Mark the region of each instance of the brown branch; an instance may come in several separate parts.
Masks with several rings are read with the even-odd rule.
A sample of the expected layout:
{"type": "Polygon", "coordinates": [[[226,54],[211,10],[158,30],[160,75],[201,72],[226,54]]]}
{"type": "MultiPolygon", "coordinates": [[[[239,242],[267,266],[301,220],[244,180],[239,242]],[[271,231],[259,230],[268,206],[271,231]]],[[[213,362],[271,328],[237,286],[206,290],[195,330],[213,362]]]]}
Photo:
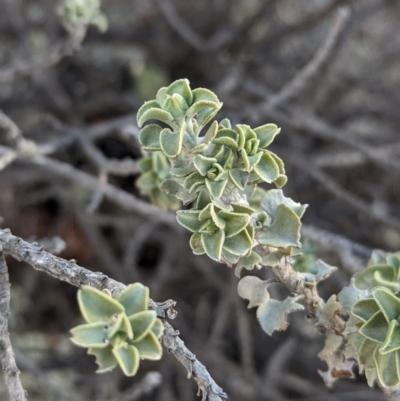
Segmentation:
{"type": "Polygon", "coordinates": [[[8,271],[2,245],[0,244],[0,359],[4,374],[5,380],[9,393],[11,401],[26,401],[26,394],[24,390],[19,376],[20,372],[17,366],[8,330],[8,318],[10,314],[9,305],[10,307],[10,287],[8,271]]]}
{"type": "MultiPolygon", "coordinates": [[[[45,251],[39,245],[29,243],[11,234],[10,230],[0,230],[0,243],[3,247],[4,251],[10,254],[17,259],[26,262],[38,271],[44,272],[61,281],[66,282],[79,288],[83,285],[89,285],[101,290],[108,289],[114,297],[126,286],[125,285],[112,279],[100,272],[93,272],[76,264],[75,260],[68,261],[53,255],[45,251]]],[[[188,372],[188,378],[193,376],[199,387],[199,391],[202,395],[202,401],[221,401],[226,400],[227,396],[211,377],[204,365],[197,360],[194,354],[190,352],[179,337],[179,332],[175,331],[169,323],[164,321],[164,326],[165,330],[162,338],[162,342],[167,348],[186,368],[188,372]]],[[[176,315],[176,311],[172,308],[176,303],[170,300],[163,303],[157,303],[150,299],[149,308],[156,311],[157,315],[164,320],[168,316],[173,319],[176,315]]]]}

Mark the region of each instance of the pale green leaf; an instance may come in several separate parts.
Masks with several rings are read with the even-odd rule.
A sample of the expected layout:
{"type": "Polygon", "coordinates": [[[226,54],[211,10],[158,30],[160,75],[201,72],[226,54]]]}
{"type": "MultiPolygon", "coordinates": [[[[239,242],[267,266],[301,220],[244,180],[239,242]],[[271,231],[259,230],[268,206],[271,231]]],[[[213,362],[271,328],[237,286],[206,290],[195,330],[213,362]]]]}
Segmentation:
{"type": "Polygon", "coordinates": [[[214,165],[213,164],[217,162],[217,159],[209,157],[206,157],[202,155],[196,155],[193,160],[195,166],[199,173],[203,176],[205,176],[210,168],[214,165]]]}
{"type": "Polygon", "coordinates": [[[222,210],[217,213],[221,218],[225,220],[226,224],[225,233],[227,238],[232,237],[242,231],[250,222],[250,215],[243,213],[237,213],[231,212],[224,210],[222,210]]]}
{"type": "MultiPolygon", "coordinates": [[[[150,108],[145,111],[141,116],[140,119],[138,116],[138,126],[141,127],[146,121],[151,120],[157,120],[163,122],[167,124],[172,122],[174,118],[173,117],[170,113],[158,107],[158,108],[153,107],[155,108],[150,108]]],[[[146,106],[146,103],[142,106],[142,107],[146,106]]],[[[140,109],[138,113],[139,117],[139,113],[141,109],[140,109]]]]}
{"type": "Polygon", "coordinates": [[[161,320],[157,318],[152,328],[152,331],[156,337],[157,338],[159,339],[163,334],[164,330],[164,326],[161,320]]]}
{"type": "Polygon", "coordinates": [[[136,313],[144,311],[148,309],[149,291],[148,287],[144,286],[139,283],[135,283],[129,285],[118,294],[117,300],[124,306],[126,315],[130,316],[136,313]]]}
{"type": "Polygon", "coordinates": [[[109,330],[108,334],[108,338],[110,339],[115,335],[118,333],[123,333],[125,334],[127,338],[132,339],[133,335],[133,333],[129,320],[126,315],[127,314],[120,314],[117,319],[112,325],[109,330]]]}
{"type": "Polygon", "coordinates": [[[284,330],[288,327],[287,316],[289,313],[298,310],[303,310],[304,306],[296,302],[297,299],[292,297],[288,297],[282,301],[271,299],[259,306],[257,310],[257,317],[263,330],[270,335],[276,330],[280,331],[284,330]]]}
{"type": "Polygon", "coordinates": [[[139,366],[139,353],[135,346],[127,344],[118,348],[113,348],[112,352],[118,364],[123,372],[127,376],[132,376],[136,374],[139,366]]]}
{"type": "Polygon", "coordinates": [[[222,195],[226,186],[228,180],[212,181],[210,179],[206,178],[205,181],[206,186],[211,196],[216,199],[219,199],[222,195]]]}
{"type": "MultiPolygon", "coordinates": [[[[264,151],[261,157],[259,162],[254,166],[254,170],[259,176],[263,180],[268,183],[271,183],[277,179],[279,175],[279,168],[275,161],[267,151],[264,151]]],[[[250,159],[250,166],[254,165],[250,159]]]]}
{"type": "Polygon", "coordinates": [[[131,325],[133,333],[133,339],[135,342],[140,340],[146,336],[148,332],[152,329],[157,317],[154,311],[147,310],[147,311],[140,312],[130,316],[129,321],[131,325]]]}
{"type": "Polygon", "coordinates": [[[381,343],[385,340],[389,325],[388,324],[382,312],[378,311],[377,313],[373,315],[370,319],[361,326],[359,333],[365,337],[373,341],[376,341],[381,343]]]}
{"type": "Polygon", "coordinates": [[[124,312],[124,307],[118,302],[103,292],[95,288],[87,286],[83,286],[78,292],[78,301],[81,312],[85,320],[89,323],[109,321],[114,315],[124,312]]]}
{"type": "Polygon", "coordinates": [[[108,348],[89,348],[88,350],[88,354],[91,355],[95,356],[96,360],[96,362],[98,365],[98,369],[95,373],[105,373],[110,371],[116,367],[117,365],[117,361],[114,356],[112,352],[111,347],[106,347],[108,348]]]}
{"type": "Polygon", "coordinates": [[[260,243],[269,246],[286,248],[287,247],[300,247],[300,231],[301,223],[299,218],[295,212],[284,204],[278,206],[272,222],[269,226],[264,226],[258,237],[260,243]]]}
{"type": "Polygon", "coordinates": [[[302,205],[299,203],[295,202],[291,199],[284,196],[282,190],[278,189],[274,189],[267,191],[264,195],[261,200],[261,206],[270,216],[274,216],[276,213],[278,208],[282,203],[294,211],[299,218],[301,218],[305,211],[308,205],[302,205]]]}
{"type": "Polygon", "coordinates": [[[260,144],[259,146],[260,148],[264,148],[270,145],[273,141],[276,135],[280,134],[280,128],[279,128],[274,124],[267,124],[262,126],[258,127],[253,130],[256,134],[259,140],[260,140],[260,144]]]}
{"type": "Polygon", "coordinates": [[[366,298],[368,299],[362,299],[354,304],[351,309],[351,313],[356,317],[364,322],[368,320],[379,311],[379,307],[375,300],[371,298],[366,298]]]}
{"type": "Polygon", "coordinates": [[[189,107],[192,103],[193,99],[192,91],[191,90],[189,81],[186,79],[180,79],[178,80],[177,80],[171,84],[166,88],[165,94],[172,95],[176,93],[180,95],[184,98],[186,102],[189,107]]]}
{"type": "Polygon", "coordinates": [[[244,228],[242,231],[235,235],[227,238],[225,240],[223,247],[227,250],[233,254],[243,256],[249,253],[252,247],[252,239],[248,233],[244,228]]]}
{"type": "Polygon", "coordinates": [[[105,348],[107,345],[107,336],[108,322],[98,322],[96,323],[91,323],[77,326],[70,331],[72,335],[71,341],[76,345],[82,347],[88,347],[105,348]]]}
{"type": "Polygon", "coordinates": [[[157,360],[161,359],[162,353],[162,349],[161,345],[156,336],[151,330],[144,338],[139,341],[134,343],[139,353],[140,358],[152,360],[157,360]]]}
{"type": "Polygon", "coordinates": [[[393,294],[388,290],[384,288],[376,288],[372,293],[372,295],[378,305],[380,309],[383,313],[388,323],[395,319],[397,320],[400,316],[400,300],[393,294]]]}
{"type": "Polygon", "coordinates": [[[159,125],[155,124],[149,124],[141,129],[139,133],[139,141],[143,147],[144,150],[149,151],[154,151],[161,150],[160,139],[160,134],[162,129],[159,125]]]}
{"type": "Polygon", "coordinates": [[[389,325],[388,331],[386,335],[386,337],[380,349],[380,353],[384,355],[392,352],[399,351],[400,349],[400,334],[399,321],[397,320],[392,320],[389,325]]]}
{"type": "Polygon", "coordinates": [[[200,211],[196,210],[180,210],[182,211],[177,211],[177,215],[176,216],[178,223],[187,229],[192,232],[196,232],[199,231],[203,224],[203,222],[199,220],[199,217],[200,211]]]}
{"type": "Polygon", "coordinates": [[[201,234],[197,233],[195,233],[191,236],[190,241],[190,245],[192,250],[195,255],[201,255],[205,253],[204,247],[203,247],[201,239],[201,234]]]}
{"type": "Polygon", "coordinates": [[[221,258],[222,249],[225,238],[225,233],[221,230],[219,230],[214,233],[210,234],[201,234],[201,239],[203,247],[206,253],[210,258],[214,260],[219,261],[221,258]]]}
{"type": "Polygon", "coordinates": [[[379,347],[377,347],[373,355],[375,362],[378,380],[383,387],[391,387],[398,386],[400,383],[399,366],[398,353],[396,352],[384,355],[380,353],[379,347]]]}
{"type": "Polygon", "coordinates": [[[177,156],[181,152],[183,135],[184,131],[182,129],[178,132],[172,132],[170,129],[166,128],[161,131],[160,136],[160,143],[162,151],[169,157],[173,158],[177,156]]]}
{"type": "Polygon", "coordinates": [[[245,276],[239,281],[238,286],[238,293],[240,297],[244,299],[249,300],[248,308],[255,307],[265,303],[269,300],[269,294],[266,288],[272,283],[268,280],[264,281],[254,276],[245,276]]]}

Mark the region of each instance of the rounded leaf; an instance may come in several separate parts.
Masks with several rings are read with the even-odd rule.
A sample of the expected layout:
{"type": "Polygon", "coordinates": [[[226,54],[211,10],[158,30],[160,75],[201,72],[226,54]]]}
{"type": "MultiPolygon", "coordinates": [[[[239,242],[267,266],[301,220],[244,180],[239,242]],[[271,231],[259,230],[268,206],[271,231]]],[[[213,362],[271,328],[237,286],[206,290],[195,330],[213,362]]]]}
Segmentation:
{"type": "Polygon", "coordinates": [[[127,376],[132,376],[136,374],[139,366],[139,353],[135,346],[126,344],[126,345],[116,348],[112,349],[112,352],[118,364],[123,372],[127,376]]]}
{"type": "Polygon", "coordinates": [[[210,234],[201,234],[201,239],[203,247],[207,255],[212,259],[217,261],[221,260],[222,249],[225,238],[225,233],[221,230],[219,230],[214,233],[210,234]]]}
{"type": "Polygon", "coordinates": [[[134,342],[139,341],[147,335],[147,334],[152,328],[157,318],[156,313],[153,311],[148,310],[134,314],[128,318],[133,332],[133,338],[134,342]]]}
{"type": "Polygon", "coordinates": [[[78,301],[81,312],[85,320],[89,323],[109,321],[114,315],[124,312],[124,307],[118,302],[103,292],[95,288],[88,286],[83,286],[78,292],[78,301]]]}
{"type": "Polygon", "coordinates": [[[134,343],[139,353],[140,358],[152,360],[157,360],[161,359],[162,353],[162,349],[161,345],[156,336],[151,330],[146,336],[139,341],[134,343]]]}
{"type": "Polygon", "coordinates": [[[115,368],[117,365],[117,361],[112,352],[111,346],[106,348],[89,348],[88,350],[88,354],[90,355],[94,355],[96,359],[96,363],[99,365],[98,369],[95,373],[103,373],[108,372],[115,368]]]}
{"type": "Polygon", "coordinates": [[[75,345],[82,347],[88,347],[105,348],[107,345],[107,334],[108,326],[107,322],[97,322],[88,324],[80,325],[74,328],[70,331],[72,335],[71,340],[75,345]]]}
{"type": "Polygon", "coordinates": [[[127,317],[128,316],[144,311],[148,309],[149,291],[148,287],[144,286],[139,283],[135,283],[129,285],[123,290],[118,294],[117,300],[124,306],[127,317]]]}
{"type": "Polygon", "coordinates": [[[149,151],[154,151],[161,150],[160,139],[160,134],[162,129],[159,125],[155,124],[149,124],[140,130],[139,135],[139,141],[143,147],[144,150],[149,151]]]}

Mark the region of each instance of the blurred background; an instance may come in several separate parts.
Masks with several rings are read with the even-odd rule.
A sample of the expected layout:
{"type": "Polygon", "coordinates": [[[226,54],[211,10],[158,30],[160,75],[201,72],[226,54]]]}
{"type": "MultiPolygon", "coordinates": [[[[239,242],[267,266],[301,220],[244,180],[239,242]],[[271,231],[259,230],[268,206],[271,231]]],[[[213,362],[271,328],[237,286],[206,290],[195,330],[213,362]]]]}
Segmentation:
{"type": "MultiPolygon", "coordinates": [[[[379,390],[368,388],[363,377],[339,381],[328,391],[317,371],[327,369],[317,356],[324,342],[302,312],[292,315],[289,330],[269,337],[261,329],[252,310],[236,294],[237,279],[230,268],[192,254],[188,243],[189,235],[156,214],[143,214],[135,203],[138,198],[147,201],[133,185],[139,173],[135,162],[140,156],[135,115],[142,102],[153,98],[158,89],[179,78],[189,78],[192,88],[203,87],[213,90],[225,104],[217,117],[254,126],[274,122],[283,128],[271,148],[284,160],[289,181],[284,188],[285,195],[309,206],[304,218],[306,248],[340,269],[319,286],[324,299],[348,284],[351,274],[363,267],[372,249],[400,250],[400,0],[136,0],[102,1],[102,9],[109,21],[109,28],[104,34],[91,27],[79,50],[73,49],[50,0],[0,0],[0,107],[20,128],[25,138],[36,142],[45,160],[19,156],[11,163],[0,162],[0,214],[3,228],[9,227],[14,234],[31,241],[47,239],[57,248],[56,235],[67,243],[60,256],[128,284],[137,280],[150,287],[152,300],[175,299],[178,316],[172,323],[188,346],[233,401],[338,400],[384,400],[379,390]]],[[[76,289],[9,258],[12,289],[10,332],[25,387],[32,401],[68,400],[125,401],[129,400],[196,401],[196,382],[187,379],[184,367],[167,351],[160,362],[143,361],[137,377],[125,378],[119,370],[96,376],[94,358],[70,343],[68,330],[81,322],[76,300],[76,289]]],[[[7,127],[0,124],[0,145],[8,145],[2,135],[7,127]]],[[[0,399],[7,399],[6,387],[0,382],[0,399]]]]}

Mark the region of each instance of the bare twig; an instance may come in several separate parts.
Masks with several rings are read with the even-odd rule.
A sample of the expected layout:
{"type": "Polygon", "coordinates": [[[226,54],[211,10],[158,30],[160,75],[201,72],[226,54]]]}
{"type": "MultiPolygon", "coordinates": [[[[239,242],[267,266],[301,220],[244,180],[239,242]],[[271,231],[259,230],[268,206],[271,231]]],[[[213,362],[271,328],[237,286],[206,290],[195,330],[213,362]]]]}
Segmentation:
{"type": "MultiPolygon", "coordinates": [[[[37,270],[44,272],[52,276],[61,281],[65,281],[79,288],[83,285],[89,285],[99,289],[108,289],[113,296],[117,295],[126,285],[112,279],[100,272],[93,272],[77,265],[75,260],[68,261],[53,255],[45,251],[41,247],[36,244],[31,244],[18,237],[12,235],[9,230],[0,230],[0,243],[3,247],[4,251],[10,254],[17,259],[24,261],[37,270]]],[[[179,337],[179,332],[175,331],[169,323],[164,320],[164,334],[162,338],[162,342],[167,348],[186,368],[188,372],[188,377],[193,377],[196,381],[198,385],[204,401],[222,401],[228,397],[214,381],[206,369],[186,347],[183,342],[179,337]]],[[[163,303],[156,303],[150,299],[149,308],[155,310],[158,316],[163,319],[167,317],[174,318],[177,313],[173,310],[174,302],[170,300],[163,303]]]]}
{"type": "Polygon", "coordinates": [[[113,399],[110,401],[137,401],[143,396],[151,394],[155,389],[161,385],[162,381],[162,376],[159,372],[151,371],[146,374],[142,380],[138,383],[136,383],[131,387],[124,391],[124,393],[113,399]]]}
{"type": "Polygon", "coordinates": [[[313,226],[303,224],[301,231],[303,237],[312,241],[323,247],[327,251],[334,250],[339,256],[344,268],[351,274],[353,274],[364,269],[366,261],[370,258],[373,250],[363,245],[351,241],[340,235],[329,232],[313,226]]]}
{"type": "Polygon", "coordinates": [[[342,187],[319,168],[308,161],[306,162],[299,158],[291,155],[285,159],[308,174],[335,196],[345,201],[362,212],[380,222],[391,226],[400,229],[400,221],[392,216],[387,215],[384,211],[374,208],[362,200],[358,198],[342,187]]]}
{"type": "Polygon", "coordinates": [[[5,380],[9,393],[11,401],[26,401],[26,395],[20,379],[20,372],[17,366],[8,330],[8,318],[10,314],[9,305],[10,307],[10,287],[8,271],[2,245],[0,243],[0,359],[4,374],[5,380]]]}
{"type": "Polygon", "coordinates": [[[298,95],[311,86],[321,74],[336,53],[340,46],[343,35],[350,20],[350,7],[340,7],[336,19],[325,41],[321,46],[307,65],[302,69],[287,83],[285,85],[280,92],[270,97],[269,102],[264,106],[268,110],[277,107],[289,99],[298,95]]]}

